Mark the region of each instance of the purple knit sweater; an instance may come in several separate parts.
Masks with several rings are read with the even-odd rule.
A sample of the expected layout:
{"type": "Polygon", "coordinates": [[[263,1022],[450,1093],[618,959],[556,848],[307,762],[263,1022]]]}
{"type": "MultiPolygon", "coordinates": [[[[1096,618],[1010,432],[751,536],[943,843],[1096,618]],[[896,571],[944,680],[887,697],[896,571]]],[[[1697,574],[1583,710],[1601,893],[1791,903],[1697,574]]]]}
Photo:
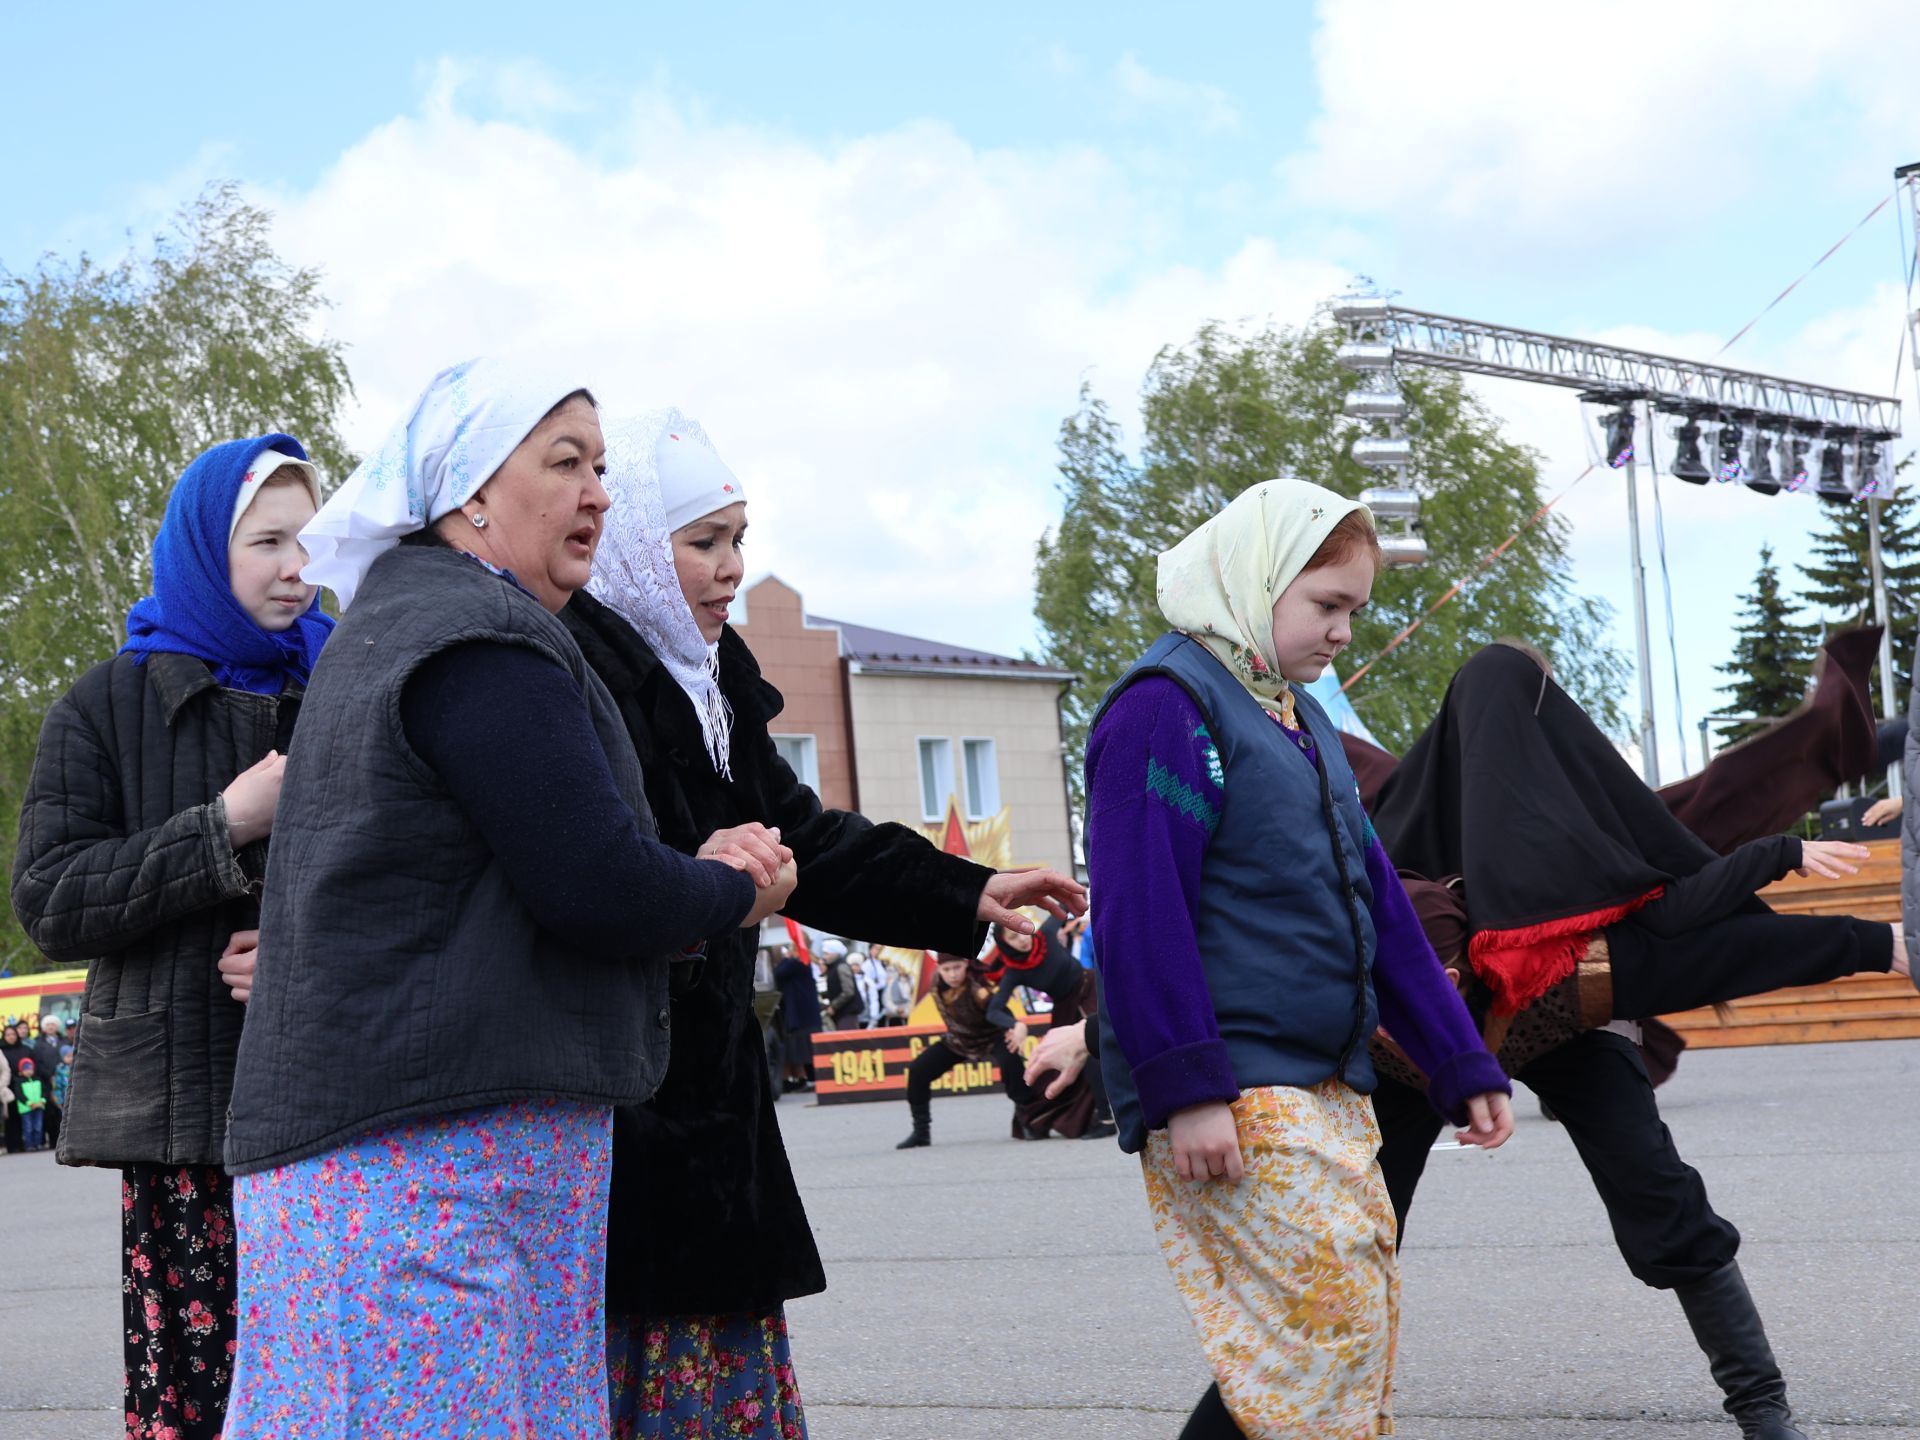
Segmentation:
{"type": "MultiPolygon", "coordinates": [[[[1133,684],[1107,709],[1091,735],[1087,760],[1089,863],[1094,944],[1101,976],[1100,1004],[1133,1071],[1148,1128],[1159,1128],[1174,1112],[1199,1103],[1234,1100],[1240,1094],[1215,1018],[1195,938],[1202,859],[1217,822],[1226,778],[1200,713],[1184,690],[1171,679],[1152,675],[1133,684]]],[[[1437,1110],[1463,1125],[1467,1098],[1490,1091],[1512,1092],[1510,1083],[1480,1039],[1463,1002],[1428,942],[1391,862],[1375,837],[1366,854],[1377,942],[1373,978],[1381,1024],[1431,1080],[1428,1095],[1437,1110]]],[[[1309,746],[1300,763],[1319,763],[1309,746]]]]}

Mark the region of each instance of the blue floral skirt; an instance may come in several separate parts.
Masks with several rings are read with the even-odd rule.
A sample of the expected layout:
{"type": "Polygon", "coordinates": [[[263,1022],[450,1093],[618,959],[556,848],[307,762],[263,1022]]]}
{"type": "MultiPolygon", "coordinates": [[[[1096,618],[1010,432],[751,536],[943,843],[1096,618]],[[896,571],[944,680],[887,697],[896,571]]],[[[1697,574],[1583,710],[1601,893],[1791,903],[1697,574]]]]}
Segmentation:
{"type": "Polygon", "coordinates": [[[367,1134],[322,1155],[234,1181],[241,1324],[225,1440],[293,1440],[297,1437],[509,1437],[513,1440],[578,1440],[607,1433],[603,1288],[611,1110],[543,1099],[421,1118],[367,1134]]]}
{"type": "Polygon", "coordinates": [[[613,1440],[720,1440],[724,1437],[764,1437],[768,1440],[805,1440],[806,1428],[792,1365],[784,1311],[656,1320],[609,1315],[607,1321],[607,1367],[613,1440]]]}

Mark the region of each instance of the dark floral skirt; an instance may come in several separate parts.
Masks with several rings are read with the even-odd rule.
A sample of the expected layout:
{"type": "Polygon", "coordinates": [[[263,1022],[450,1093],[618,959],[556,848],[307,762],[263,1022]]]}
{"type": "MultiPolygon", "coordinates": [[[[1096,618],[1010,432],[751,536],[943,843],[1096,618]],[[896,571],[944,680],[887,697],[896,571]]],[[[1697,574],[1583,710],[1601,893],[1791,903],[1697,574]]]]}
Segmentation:
{"type": "Polygon", "coordinates": [[[754,1437],[759,1440],[806,1440],[806,1426],[792,1366],[784,1311],[677,1318],[662,1320],[607,1314],[607,1360],[612,1440],[723,1440],[727,1437],[754,1437]]]}
{"type": "Polygon", "coordinates": [[[126,1434],[129,1440],[215,1440],[223,1430],[234,1358],[237,1326],[235,1235],[228,1176],[218,1168],[137,1165],[123,1168],[123,1293],[126,1434]]]}

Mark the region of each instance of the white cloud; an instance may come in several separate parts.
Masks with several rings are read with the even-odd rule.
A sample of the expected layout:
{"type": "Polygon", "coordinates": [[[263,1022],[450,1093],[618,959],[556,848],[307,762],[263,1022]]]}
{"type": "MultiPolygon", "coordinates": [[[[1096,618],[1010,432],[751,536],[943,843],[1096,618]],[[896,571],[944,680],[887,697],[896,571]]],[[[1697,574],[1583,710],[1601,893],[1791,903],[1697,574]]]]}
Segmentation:
{"type": "Polygon", "coordinates": [[[1920,91],[1911,82],[1911,59],[1920,49],[1920,7],[1907,0],[1862,0],[1814,11],[1794,0],[1625,0],[1599,8],[1543,5],[1534,0],[1485,0],[1472,6],[1436,5],[1427,0],[1321,0],[1314,52],[1321,98],[1308,145],[1281,165],[1297,199],[1348,213],[1389,215],[1426,231],[1470,232],[1481,246],[1499,247],[1550,239],[1570,248],[1609,244],[1653,226],[1698,225],[1733,208],[1792,205],[1815,189],[1871,195],[1907,155],[1920,121],[1920,91]]]}
{"type": "Polygon", "coordinates": [[[275,197],[279,244],[292,258],[324,268],[332,331],[346,342],[361,401],[349,438],[371,447],[437,368],[467,353],[529,349],[565,353],[616,411],[676,403],[701,419],[754,494],[753,570],[777,570],[821,612],[940,638],[1012,650],[1031,641],[1032,546],[1058,512],[1053,440],[1085,374],[1125,413],[1154,351],[1210,319],[1256,312],[1298,322],[1343,282],[1342,270],[1249,240],[1217,267],[1153,267],[1134,248],[1148,201],[1096,151],[980,151],[940,124],[920,123],[819,147],[763,130],[706,123],[654,98],[606,121],[589,152],[524,121],[482,120],[460,108],[458,87],[441,87],[418,112],[383,125],[349,149],[310,192],[275,197]]]}
{"type": "Polygon", "coordinates": [[[1112,79],[1124,116],[1148,114],[1181,119],[1208,133],[1236,129],[1241,117],[1226,92],[1210,84],[1177,80],[1153,72],[1129,51],[1114,65],[1112,79]]]}

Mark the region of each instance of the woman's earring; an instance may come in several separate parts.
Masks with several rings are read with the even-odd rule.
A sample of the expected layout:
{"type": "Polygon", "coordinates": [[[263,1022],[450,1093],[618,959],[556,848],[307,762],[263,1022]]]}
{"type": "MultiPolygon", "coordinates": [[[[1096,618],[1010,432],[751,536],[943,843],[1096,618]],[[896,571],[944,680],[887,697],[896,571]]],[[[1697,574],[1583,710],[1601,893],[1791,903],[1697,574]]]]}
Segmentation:
{"type": "Polygon", "coordinates": [[[469,518],[473,526],[477,529],[483,529],[487,526],[488,522],[487,516],[483,513],[470,513],[469,518]]]}

